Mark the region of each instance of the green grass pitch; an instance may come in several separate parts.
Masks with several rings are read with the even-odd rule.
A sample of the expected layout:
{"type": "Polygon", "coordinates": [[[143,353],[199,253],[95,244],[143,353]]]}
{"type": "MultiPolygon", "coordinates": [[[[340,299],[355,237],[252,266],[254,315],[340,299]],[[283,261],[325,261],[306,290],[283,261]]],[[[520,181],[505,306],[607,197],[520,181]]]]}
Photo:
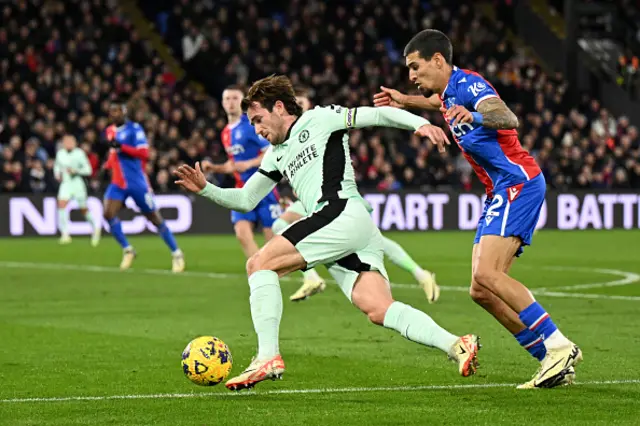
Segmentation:
{"type": "Polygon", "coordinates": [[[640,231],[566,232],[542,231],[513,268],[514,276],[532,288],[564,333],[583,348],[585,360],[577,370],[577,386],[551,390],[517,391],[513,385],[528,380],[538,366],[507,332],[468,298],[472,233],[420,233],[390,234],[425,267],[436,272],[443,290],[439,304],[429,305],[408,274],[389,264],[395,298],[427,311],[437,322],[456,334],[474,332],[482,336],[481,366],[477,376],[462,379],[443,353],[407,341],[392,331],[370,325],[333,284],[324,293],[296,305],[287,298],[299,286],[300,273],[282,284],[285,305],[281,331],[281,349],[287,368],[283,381],[261,383],[251,393],[232,394],[221,385],[207,389],[193,385],[182,374],[179,355],[193,337],[212,334],[227,342],[235,359],[232,374],[240,372],[254,355],[255,337],[250,317],[243,255],[232,236],[177,236],[186,257],[188,273],[176,276],[169,273],[170,254],[158,236],[130,238],[139,253],[133,271],[117,272],[121,251],[108,234],[97,249],[91,248],[88,238],[75,238],[70,246],[59,246],[56,239],[0,239],[0,425],[267,425],[532,424],[639,424],[640,398],[640,231]]]}

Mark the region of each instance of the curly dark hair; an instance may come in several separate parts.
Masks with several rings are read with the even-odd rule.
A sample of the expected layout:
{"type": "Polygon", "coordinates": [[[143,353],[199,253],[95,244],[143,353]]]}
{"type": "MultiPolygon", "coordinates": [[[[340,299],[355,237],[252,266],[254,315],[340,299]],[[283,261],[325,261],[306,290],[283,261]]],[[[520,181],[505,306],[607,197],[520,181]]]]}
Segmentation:
{"type": "Polygon", "coordinates": [[[299,116],[302,114],[302,108],[296,103],[296,94],[289,78],[283,75],[275,75],[275,74],[257,81],[251,86],[242,102],[242,108],[245,112],[255,101],[271,112],[276,102],[281,101],[289,114],[299,116]]]}

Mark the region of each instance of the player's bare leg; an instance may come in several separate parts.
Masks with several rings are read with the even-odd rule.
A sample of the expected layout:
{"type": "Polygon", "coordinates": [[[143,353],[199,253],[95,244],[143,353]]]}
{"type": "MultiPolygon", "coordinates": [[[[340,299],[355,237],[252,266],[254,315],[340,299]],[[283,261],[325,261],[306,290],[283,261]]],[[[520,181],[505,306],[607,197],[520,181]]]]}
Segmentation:
{"type": "Polygon", "coordinates": [[[66,210],[69,200],[64,200],[58,199],[57,203],[58,213],[58,228],[61,235],[59,241],[60,244],[69,244],[72,240],[69,234],[67,229],[68,223],[68,214],[66,210]]]}
{"type": "Polygon", "coordinates": [[[105,219],[109,224],[111,233],[123,249],[123,257],[120,265],[120,269],[125,270],[130,268],[136,256],[136,252],[135,251],[128,241],[122,230],[122,225],[117,215],[123,206],[123,202],[119,200],[111,199],[108,198],[104,200],[104,205],[103,214],[105,219]]]}
{"type": "Polygon", "coordinates": [[[249,258],[258,252],[259,248],[254,238],[254,232],[253,230],[254,226],[252,222],[245,220],[238,220],[234,225],[234,230],[236,238],[239,242],[244,253],[247,258],[249,258]]]}
{"type": "Polygon", "coordinates": [[[101,235],[101,225],[99,222],[95,222],[90,212],[87,207],[83,207],[79,209],[81,213],[85,219],[91,226],[93,230],[92,233],[91,244],[93,247],[97,247],[100,241],[101,235]]]}
{"type": "Polygon", "coordinates": [[[426,314],[408,305],[394,300],[387,280],[377,271],[360,272],[351,294],[352,303],[366,315],[372,323],[396,330],[404,337],[411,341],[437,348],[448,354],[449,358],[457,362],[460,375],[466,377],[472,375],[477,371],[477,354],[480,347],[477,336],[470,334],[463,336],[456,336],[441,327],[426,314]]]}
{"type": "Polygon", "coordinates": [[[156,226],[160,235],[171,251],[172,259],[172,272],[177,273],[183,272],[185,268],[184,254],[178,247],[175,238],[167,226],[164,220],[157,210],[144,215],[156,226]]]}
{"type": "MultiPolygon", "coordinates": [[[[539,388],[552,387],[572,382],[574,374],[574,366],[582,360],[582,353],[579,348],[565,337],[555,325],[546,311],[536,302],[531,293],[524,285],[507,275],[504,270],[520,248],[520,240],[515,237],[507,238],[495,235],[485,235],[481,239],[476,251],[476,255],[472,273],[473,282],[494,294],[504,301],[506,305],[516,312],[521,323],[537,337],[536,343],[543,342],[546,352],[540,369],[535,375],[533,380],[527,383],[523,387],[539,388]]],[[[502,318],[506,323],[510,313],[501,306],[499,310],[494,307],[495,313],[491,313],[498,319],[502,318]]],[[[511,315],[510,331],[515,330],[515,321],[511,315]]]]}
{"type": "MultiPolygon", "coordinates": [[[[324,280],[313,267],[302,272],[304,279],[302,286],[290,296],[290,301],[302,301],[313,295],[321,292],[326,289],[326,284],[324,280]]],[[[293,211],[286,211],[272,224],[272,231],[279,235],[287,226],[303,218],[303,216],[293,211]]]]}

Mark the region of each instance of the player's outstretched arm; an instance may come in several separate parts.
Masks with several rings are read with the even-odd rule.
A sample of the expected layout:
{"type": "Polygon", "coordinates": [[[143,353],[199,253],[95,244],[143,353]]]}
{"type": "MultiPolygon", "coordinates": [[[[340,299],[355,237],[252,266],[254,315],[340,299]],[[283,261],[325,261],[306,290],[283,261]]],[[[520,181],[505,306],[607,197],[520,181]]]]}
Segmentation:
{"type": "Polygon", "coordinates": [[[429,121],[422,117],[397,108],[389,107],[359,107],[351,111],[352,116],[351,125],[349,119],[349,112],[347,112],[347,127],[361,128],[366,127],[390,127],[409,130],[414,130],[415,134],[427,138],[438,147],[439,152],[446,151],[445,145],[449,145],[450,142],[443,130],[439,127],[431,125],[429,121]]]}
{"type": "Polygon", "coordinates": [[[381,86],[380,91],[374,95],[373,100],[375,106],[388,106],[407,109],[416,109],[438,111],[441,106],[441,102],[437,94],[427,98],[420,95],[410,95],[404,94],[394,89],[392,89],[381,86]]]}
{"type": "Polygon", "coordinates": [[[206,181],[199,162],[196,162],[195,169],[187,165],[182,165],[173,172],[178,177],[177,184],[190,191],[209,199],[223,207],[243,212],[248,212],[254,209],[262,199],[268,195],[276,185],[275,181],[260,173],[256,173],[249,178],[243,188],[220,188],[206,181]]]}
{"type": "Polygon", "coordinates": [[[477,112],[482,115],[481,123],[484,127],[501,130],[506,130],[517,129],[518,125],[519,125],[517,117],[502,100],[496,97],[495,97],[484,100],[484,101],[477,105],[477,112]]]}

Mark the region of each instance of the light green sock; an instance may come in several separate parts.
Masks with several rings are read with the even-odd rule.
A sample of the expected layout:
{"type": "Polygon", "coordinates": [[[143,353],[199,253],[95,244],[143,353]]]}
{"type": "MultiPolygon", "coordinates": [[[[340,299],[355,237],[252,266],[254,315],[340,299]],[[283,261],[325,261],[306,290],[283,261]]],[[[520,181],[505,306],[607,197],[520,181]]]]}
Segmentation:
{"type": "Polygon", "coordinates": [[[58,212],[58,228],[60,232],[63,236],[67,234],[67,227],[68,219],[66,209],[60,209],[59,207],[58,212]]]}
{"type": "Polygon", "coordinates": [[[386,313],[384,319],[384,326],[398,331],[401,335],[409,340],[429,346],[438,348],[447,354],[458,338],[441,327],[430,317],[427,314],[401,302],[396,301],[391,304],[386,313]]]}
{"type": "Polygon", "coordinates": [[[404,270],[412,274],[418,280],[422,279],[426,273],[411,257],[399,244],[392,240],[383,236],[383,249],[384,255],[390,259],[395,264],[404,270]]]}
{"type": "Polygon", "coordinates": [[[85,220],[91,225],[92,229],[95,229],[95,225],[91,214],[90,211],[86,211],[88,212],[85,215],[85,220]]]}
{"type": "Polygon", "coordinates": [[[279,327],[283,309],[282,296],[277,273],[267,270],[261,270],[254,273],[249,277],[251,314],[255,331],[258,337],[258,352],[257,359],[263,360],[271,358],[279,353],[279,344],[278,340],[279,332],[279,327]]]}
{"type": "Polygon", "coordinates": [[[322,279],[319,275],[316,270],[312,268],[312,269],[307,270],[302,272],[305,280],[316,282],[322,281],[322,279]]]}

